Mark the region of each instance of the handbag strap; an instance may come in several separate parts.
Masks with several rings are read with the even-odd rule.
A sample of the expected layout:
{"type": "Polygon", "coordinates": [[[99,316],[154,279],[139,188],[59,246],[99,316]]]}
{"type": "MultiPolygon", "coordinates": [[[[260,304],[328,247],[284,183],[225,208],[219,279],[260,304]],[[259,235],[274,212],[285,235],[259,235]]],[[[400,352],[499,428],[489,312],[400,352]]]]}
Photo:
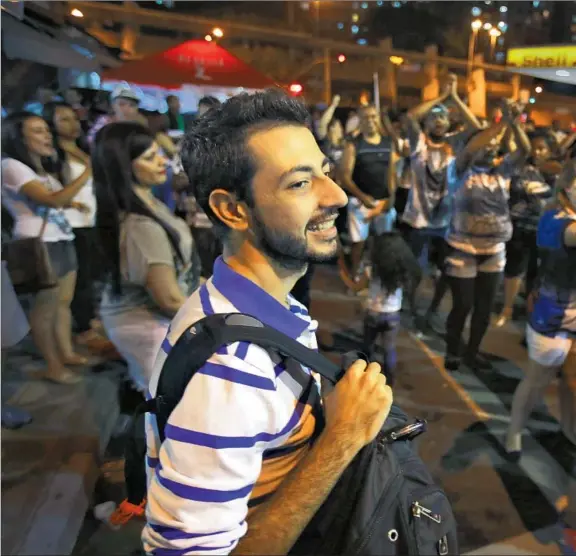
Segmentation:
{"type": "Polygon", "coordinates": [[[49,213],[50,208],[47,208],[44,215],[42,225],[40,231],[38,235],[38,239],[42,239],[43,236],[47,225],[49,213]]]}

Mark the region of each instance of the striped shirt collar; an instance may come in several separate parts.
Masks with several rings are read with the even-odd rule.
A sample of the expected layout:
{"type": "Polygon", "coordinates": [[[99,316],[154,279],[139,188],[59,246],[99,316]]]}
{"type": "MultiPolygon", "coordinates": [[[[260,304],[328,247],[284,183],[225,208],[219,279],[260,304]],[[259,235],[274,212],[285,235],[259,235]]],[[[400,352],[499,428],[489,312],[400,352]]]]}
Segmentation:
{"type": "Polygon", "coordinates": [[[239,312],[253,316],[265,324],[281,332],[294,339],[298,339],[310,325],[309,321],[297,316],[296,312],[307,317],[307,312],[301,307],[292,302],[289,296],[290,311],[255,283],[235,272],[230,266],[225,263],[221,256],[215,262],[212,283],[217,290],[234,305],[239,312]]]}

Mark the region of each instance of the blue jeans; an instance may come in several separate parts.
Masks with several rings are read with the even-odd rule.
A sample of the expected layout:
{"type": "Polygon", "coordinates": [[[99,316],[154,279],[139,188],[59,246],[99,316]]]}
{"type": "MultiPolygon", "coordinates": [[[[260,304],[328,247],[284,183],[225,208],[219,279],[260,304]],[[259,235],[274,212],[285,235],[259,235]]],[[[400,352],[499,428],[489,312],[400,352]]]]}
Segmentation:
{"type": "Polygon", "coordinates": [[[390,386],[393,386],[395,379],[395,372],[397,360],[396,341],[400,324],[400,312],[388,313],[375,313],[370,311],[366,313],[364,324],[364,332],[363,351],[369,357],[370,361],[379,362],[390,386]],[[376,347],[378,344],[384,353],[383,358],[377,353],[376,347]],[[378,336],[380,336],[380,341],[377,345],[378,336]]]}

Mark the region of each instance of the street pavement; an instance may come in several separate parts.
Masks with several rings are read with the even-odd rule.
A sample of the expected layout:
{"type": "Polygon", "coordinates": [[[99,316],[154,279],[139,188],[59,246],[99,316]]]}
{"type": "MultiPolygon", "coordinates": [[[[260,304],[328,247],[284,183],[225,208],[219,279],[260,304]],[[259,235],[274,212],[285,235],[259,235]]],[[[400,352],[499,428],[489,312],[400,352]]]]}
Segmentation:
{"type": "MultiPolygon", "coordinates": [[[[568,553],[562,544],[558,513],[566,506],[566,494],[575,455],[574,450],[559,432],[556,384],[551,386],[542,405],[532,416],[524,440],[524,454],[517,464],[508,463],[502,456],[503,439],[508,425],[512,395],[527,363],[526,349],[521,346],[522,326],[518,320],[501,329],[490,329],[482,349],[492,356],[495,371],[487,373],[474,373],[466,368],[449,374],[443,367],[443,340],[435,335],[422,336],[404,328],[399,336],[397,382],[394,391],[395,400],[410,416],[428,419],[429,430],[416,441],[419,452],[435,478],[445,489],[452,504],[459,525],[460,554],[533,554],[552,555],[568,553]]],[[[363,320],[362,298],[347,294],[334,266],[317,267],[312,286],[312,316],[320,322],[318,338],[322,349],[327,356],[338,360],[340,354],[359,347],[363,320]]],[[[137,549],[142,523],[135,520],[116,532],[95,519],[89,511],[74,552],[74,556],[94,556],[104,554],[128,554],[137,549]]],[[[121,444],[117,439],[109,447],[96,494],[96,501],[122,500],[122,474],[121,444]]],[[[425,286],[419,298],[420,310],[425,309],[431,291],[425,286]]],[[[442,307],[445,314],[449,307],[449,298],[442,307]]]]}

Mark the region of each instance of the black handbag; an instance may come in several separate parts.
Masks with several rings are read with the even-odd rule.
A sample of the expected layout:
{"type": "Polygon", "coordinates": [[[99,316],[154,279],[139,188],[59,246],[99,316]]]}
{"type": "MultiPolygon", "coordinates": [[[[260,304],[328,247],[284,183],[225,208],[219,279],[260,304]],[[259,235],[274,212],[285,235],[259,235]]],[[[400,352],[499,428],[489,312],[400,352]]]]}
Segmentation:
{"type": "Polygon", "coordinates": [[[15,290],[17,294],[35,293],[41,290],[55,287],[58,283],[58,277],[53,267],[46,244],[42,239],[48,220],[48,209],[37,237],[22,238],[9,241],[2,247],[2,260],[6,261],[6,267],[15,290]]]}

